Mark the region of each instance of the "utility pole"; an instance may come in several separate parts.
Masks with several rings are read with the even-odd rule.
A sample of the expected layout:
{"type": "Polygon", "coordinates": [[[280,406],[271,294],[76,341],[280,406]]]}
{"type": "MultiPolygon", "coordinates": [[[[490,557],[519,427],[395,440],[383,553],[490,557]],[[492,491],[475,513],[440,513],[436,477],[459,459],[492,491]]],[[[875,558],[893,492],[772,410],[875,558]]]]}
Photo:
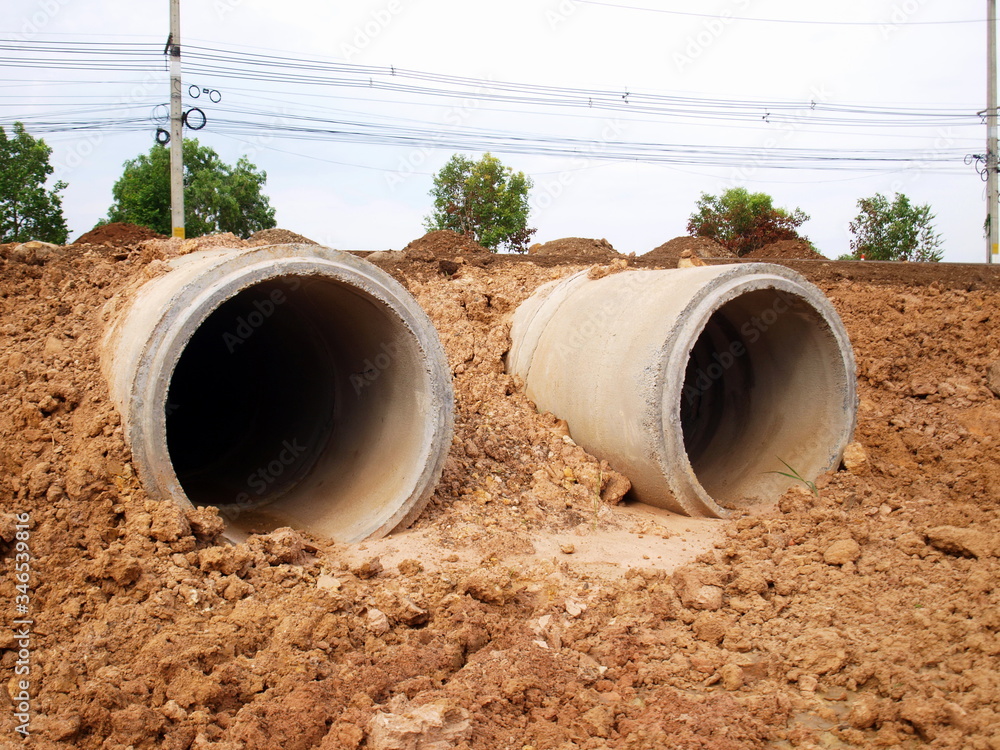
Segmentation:
{"type": "Polygon", "coordinates": [[[997,74],[996,57],[997,53],[996,0],[987,0],[988,9],[987,92],[987,116],[988,134],[986,166],[987,170],[988,218],[989,225],[987,255],[987,263],[1000,262],[1000,217],[997,212],[1000,201],[998,193],[998,129],[997,94],[997,74]]]}
{"type": "Polygon", "coordinates": [[[183,168],[183,122],[182,99],[181,63],[180,6],[180,0],[170,0],[170,35],[167,46],[170,60],[170,172],[172,237],[185,238],[183,168]]]}

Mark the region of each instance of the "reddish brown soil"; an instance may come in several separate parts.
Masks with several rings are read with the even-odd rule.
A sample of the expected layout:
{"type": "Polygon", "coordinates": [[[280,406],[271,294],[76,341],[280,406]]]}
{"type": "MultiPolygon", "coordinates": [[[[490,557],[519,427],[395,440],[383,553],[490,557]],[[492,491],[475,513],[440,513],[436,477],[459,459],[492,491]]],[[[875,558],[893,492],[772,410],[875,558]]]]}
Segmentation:
{"type": "Polygon", "coordinates": [[[765,259],[778,260],[799,259],[810,260],[825,260],[824,256],[815,251],[808,243],[801,240],[782,240],[757,249],[742,257],[746,259],[757,260],[765,259]]]}
{"type": "Polygon", "coordinates": [[[412,260],[433,260],[450,259],[458,255],[467,254],[478,255],[491,252],[472,239],[451,230],[437,230],[428,233],[405,246],[403,252],[406,258],[412,260]]]}
{"type": "Polygon", "coordinates": [[[147,227],[119,222],[114,222],[99,226],[80,236],[73,244],[92,244],[96,245],[107,244],[122,246],[137,243],[145,240],[164,237],[147,227]]]}
{"type": "Polygon", "coordinates": [[[276,244],[296,243],[305,244],[319,244],[314,241],[297,233],[285,229],[277,228],[272,228],[254,232],[247,240],[248,244],[254,246],[276,244]]]}
{"type": "Polygon", "coordinates": [[[716,241],[702,237],[681,236],[673,239],[663,244],[639,257],[638,260],[649,263],[653,263],[661,267],[672,268],[676,267],[681,254],[686,250],[690,250],[694,256],[704,259],[714,258],[727,259],[732,259],[736,256],[716,241]]]}
{"type": "MultiPolygon", "coordinates": [[[[431,559],[406,558],[406,537],[399,537],[401,563],[354,562],[366,552],[284,529],[229,547],[218,542],[222,523],[211,509],[188,513],[149,498],[137,481],[95,358],[102,304],[149,263],[182,251],[177,241],[156,241],[111,253],[89,248],[29,266],[0,246],[0,557],[5,568],[0,597],[10,614],[0,635],[0,697],[13,698],[19,645],[14,634],[16,515],[29,513],[32,748],[365,748],[424,747],[545,749],[818,747],[997,748],[1000,737],[1000,465],[1000,401],[984,384],[989,366],[1000,358],[1000,274],[990,268],[797,261],[829,296],[848,326],[857,355],[861,408],[851,467],[819,479],[819,497],[793,489],[774,508],[720,523],[722,542],[673,574],[640,565],[623,570],[572,565],[573,556],[532,556],[531,534],[571,528],[585,547],[592,531],[618,523],[608,507],[621,493],[620,479],[566,438],[564,426],[535,410],[503,368],[510,312],[540,284],[581,268],[506,257],[450,275],[433,262],[390,262],[438,326],[455,377],[457,434],[437,493],[415,528],[457,554],[431,559]]],[[[0,746],[20,747],[11,704],[0,700],[0,746]]]]}
{"type": "Polygon", "coordinates": [[[529,256],[558,256],[576,259],[587,259],[591,262],[608,261],[620,256],[613,246],[605,239],[592,239],[571,237],[554,240],[541,244],[532,245],[528,250],[529,256]]]}

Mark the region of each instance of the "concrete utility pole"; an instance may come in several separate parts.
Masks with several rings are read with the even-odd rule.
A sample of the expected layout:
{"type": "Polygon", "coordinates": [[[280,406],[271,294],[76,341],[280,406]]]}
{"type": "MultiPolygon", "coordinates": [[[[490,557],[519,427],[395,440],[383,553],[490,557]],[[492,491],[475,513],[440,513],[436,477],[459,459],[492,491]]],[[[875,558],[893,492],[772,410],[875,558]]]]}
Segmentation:
{"type": "Polygon", "coordinates": [[[170,56],[170,172],[172,237],[185,238],[183,167],[183,122],[182,99],[181,63],[180,8],[180,0],[170,0],[170,37],[168,41],[168,52],[170,56]]]}
{"type": "Polygon", "coordinates": [[[996,0],[987,0],[988,9],[987,92],[987,116],[988,134],[986,166],[987,170],[988,215],[989,223],[987,255],[987,263],[1000,262],[1000,216],[998,216],[998,205],[1000,201],[998,193],[998,134],[997,91],[997,77],[996,56],[997,52],[996,15],[996,0]]]}

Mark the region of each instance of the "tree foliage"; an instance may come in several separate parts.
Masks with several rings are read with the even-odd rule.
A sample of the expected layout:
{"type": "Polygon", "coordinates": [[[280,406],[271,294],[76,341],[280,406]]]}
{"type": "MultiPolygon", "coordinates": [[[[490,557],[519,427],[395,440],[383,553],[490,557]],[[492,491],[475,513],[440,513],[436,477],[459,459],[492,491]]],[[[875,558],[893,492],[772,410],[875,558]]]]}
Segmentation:
{"type": "Polygon", "coordinates": [[[474,238],[480,244],[493,251],[505,247],[516,252],[524,252],[531,237],[536,230],[527,226],[528,216],[530,212],[529,197],[532,181],[521,172],[516,173],[487,152],[478,162],[458,154],[454,154],[434,178],[434,186],[430,193],[434,200],[434,212],[425,218],[424,225],[429,230],[449,229],[474,238]]]}
{"type": "Polygon", "coordinates": [[[808,242],[807,238],[799,234],[797,230],[810,217],[798,208],[790,211],[774,207],[772,197],[765,193],[750,193],[744,188],[732,188],[717,196],[703,193],[696,205],[696,212],[689,217],[687,228],[689,235],[713,239],[738,256],[743,256],[757,249],[781,240],[798,239],[808,242]]]}
{"type": "Polygon", "coordinates": [[[931,223],[934,218],[929,204],[913,205],[905,194],[896,193],[892,202],[877,192],[874,197],[858,199],[859,215],[848,225],[853,236],[850,244],[854,260],[863,257],[869,260],[938,262],[942,257],[940,236],[935,232],[931,223]]]}
{"type": "MultiPolygon", "coordinates": [[[[275,213],[262,189],[266,182],[266,174],[242,156],[234,166],[226,165],[212,148],[200,145],[196,139],[184,139],[185,233],[189,238],[219,232],[230,232],[244,238],[256,231],[275,227],[275,213]]],[[[114,201],[108,212],[108,221],[129,223],[145,226],[162,234],[171,234],[170,153],[166,146],[156,143],[147,153],[125,162],[123,174],[112,189],[114,201]]]]}
{"type": "Polygon", "coordinates": [[[16,122],[13,127],[13,137],[9,137],[4,128],[0,125],[0,242],[22,242],[34,239],[63,245],[67,240],[68,231],[59,194],[67,185],[60,181],[46,191],[45,183],[54,170],[49,161],[52,150],[42,139],[35,139],[26,131],[22,123],[16,122]]]}

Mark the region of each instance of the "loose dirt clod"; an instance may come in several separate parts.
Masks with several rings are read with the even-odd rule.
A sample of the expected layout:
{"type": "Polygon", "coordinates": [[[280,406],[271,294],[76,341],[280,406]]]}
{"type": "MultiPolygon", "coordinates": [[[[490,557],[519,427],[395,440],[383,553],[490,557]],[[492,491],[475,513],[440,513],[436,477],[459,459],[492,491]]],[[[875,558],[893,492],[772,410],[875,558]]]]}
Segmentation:
{"type": "MultiPolygon", "coordinates": [[[[155,240],[111,246],[73,245],[39,259],[0,245],[0,555],[11,574],[0,578],[0,599],[14,606],[18,515],[28,514],[31,744],[40,748],[333,748],[451,746],[457,748],[675,748],[828,747],[991,748],[997,736],[1000,608],[1000,402],[988,386],[988,369],[1000,356],[1000,272],[980,267],[789,262],[821,286],[845,321],[855,347],[861,401],[856,439],[865,460],[818,479],[818,493],[790,491],[775,508],[721,522],[664,518],[618,502],[627,480],[575,444],[558,418],[537,410],[503,366],[510,312],[538,286],[591,265],[499,256],[443,274],[436,260],[385,259],[435,321],[448,356],[456,392],[456,434],[441,482],[428,509],[410,531],[350,548],[284,528],[231,547],[219,541],[223,523],[214,509],[184,510],[148,497],[137,479],[95,358],[104,305],[117,291],[183,250],[181,240],[155,240]]],[[[0,687],[10,700],[21,645],[10,628],[0,631],[0,687]]],[[[16,722],[9,703],[0,714],[0,736],[14,743],[16,722]]],[[[204,237],[195,247],[234,241],[204,237]]]]}

